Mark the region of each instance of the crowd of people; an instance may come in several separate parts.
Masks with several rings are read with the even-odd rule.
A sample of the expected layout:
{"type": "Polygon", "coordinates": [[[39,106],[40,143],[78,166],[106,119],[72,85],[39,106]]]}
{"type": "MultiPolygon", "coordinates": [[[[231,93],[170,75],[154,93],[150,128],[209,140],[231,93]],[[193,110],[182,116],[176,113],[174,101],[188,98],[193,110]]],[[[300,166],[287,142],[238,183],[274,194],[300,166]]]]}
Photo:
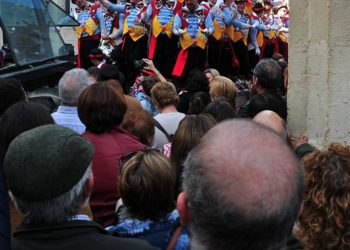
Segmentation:
{"type": "MultiPolygon", "coordinates": [[[[290,249],[349,249],[348,235],[350,207],[350,147],[334,142],[322,150],[309,144],[306,133],[295,137],[288,132],[286,94],[288,89],[287,60],[283,53],[280,38],[261,39],[260,34],[274,29],[262,22],[271,9],[280,10],[279,1],[263,2],[233,1],[199,3],[195,0],[187,0],[183,3],[170,1],[152,1],[147,4],[134,0],[129,3],[100,1],[106,12],[96,4],[89,4],[84,0],[74,0],[77,7],[76,16],[83,26],[78,29],[80,48],[79,68],[66,71],[57,85],[61,103],[55,110],[29,99],[20,81],[13,79],[0,80],[0,249],[164,249],[168,250],[209,249],[275,250],[290,249]],[[112,52],[125,61],[114,61],[97,48],[107,36],[114,41],[112,52]],[[242,46],[246,47],[257,60],[246,68],[238,52],[243,53],[242,46]],[[127,64],[139,59],[145,64],[138,71],[127,64]],[[249,31],[242,40],[234,41],[238,29],[249,31]],[[180,73],[181,85],[173,76],[174,71],[180,73]],[[241,11],[249,11],[249,3],[252,11],[251,15],[243,15],[241,11]],[[245,70],[250,81],[242,81],[245,70]],[[112,26],[104,21],[107,17],[111,19],[112,26]],[[247,91],[248,95],[242,99],[242,91],[247,91]],[[226,67],[235,65],[237,72],[226,67]],[[227,55],[233,64],[227,64],[227,55]],[[83,66],[88,62],[96,66],[83,66]],[[111,33],[105,33],[110,27],[111,33]]],[[[279,32],[287,31],[279,27],[279,32]]]]}
{"type": "Polygon", "coordinates": [[[241,105],[238,100],[239,89],[233,81],[213,69],[202,71],[195,69],[189,73],[186,86],[181,92],[158,71],[150,59],[148,68],[154,75],[141,77],[129,95],[125,92],[123,75],[114,64],[92,71],[78,68],[67,71],[59,81],[58,87],[61,103],[53,113],[47,107],[29,100],[20,82],[14,79],[0,80],[0,185],[0,237],[2,249],[74,249],[81,247],[88,249],[320,249],[348,249],[349,184],[350,148],[337,143],[330,144],[328,148],[321,150],[310,145],[306,134],[295,138],[288,132],[286,121],[287,113],[286,98],[281,93],[282,67],[277,58],[261,59],[255,67],[248,101],[241,105]]]}

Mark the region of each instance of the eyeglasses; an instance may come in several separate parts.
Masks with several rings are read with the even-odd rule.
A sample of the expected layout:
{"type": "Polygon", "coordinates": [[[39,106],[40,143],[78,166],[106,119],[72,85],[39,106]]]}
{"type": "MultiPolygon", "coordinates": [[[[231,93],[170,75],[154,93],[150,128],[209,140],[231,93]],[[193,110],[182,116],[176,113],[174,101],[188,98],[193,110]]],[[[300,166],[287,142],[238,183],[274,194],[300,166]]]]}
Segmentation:
{"type": "Polygon", "coordinates": [[[139,153],[143,153],[154,152],[161,153],[160,149],[159,151],[158,149],[145,147],[143,150],[135,151],[128,153],[122,156],[119,161],[120,171],[125,163],[130,160],[134,156],[139,153]]]}

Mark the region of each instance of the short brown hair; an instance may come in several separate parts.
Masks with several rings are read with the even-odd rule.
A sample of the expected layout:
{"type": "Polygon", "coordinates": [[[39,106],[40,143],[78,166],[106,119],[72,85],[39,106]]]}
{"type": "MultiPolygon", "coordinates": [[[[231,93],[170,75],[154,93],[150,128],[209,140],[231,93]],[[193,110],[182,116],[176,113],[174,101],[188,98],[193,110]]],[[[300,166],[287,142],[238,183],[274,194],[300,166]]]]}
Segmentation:
{"type": "Polygon", "coordinates": [[[148,76],[144,78],[141,82],[141,84],[143,88],[146,95],[151,96],[151,90],[156,83],[161,81],[160,80],[159,77],[155,76],[148,76]]]}
{"type": "Polygon", "coordinates": [[[117,90],[117,88],[113,86],[113,83],[101,82],[99,83],[93,84],[87,87],[81,94],[78,101],[78,114],[80,119],[85,125],[88,131],[91,131],[92,133],[99,134],[112,130],[115,126],[120,125],[126,112],[127,108],[124,96],[122,92],[117,90]]]}
{"type": "Polygon", "coordinates": [[[163,108],[169,105],[177,105],[179,101],[179,98],[177,94],[175,86],[170,82],[159,82],[155,84],[151,90],[151,94],[153,101],[159,108],[163,108]]]}
{"type": "Polygon", "coordinates": [[[163,217],[175,208],[175,201],[174,199],[176,174],[174,169],[168,159],[160,153],[154,150],[147,149],[144,151],[140,151],[128,161],[122,165],[119,182],[119,189],[124,204],[132,216],[144,220],[146,219],[157,220],[163,217]]]}
{"type": "Polygon", "coordinates": [[[146,145],[150,145],[152,142],[154,137],[155,131],[154,123],[152,118],[150,114],[146,111],[142,109],[143,110],[134,110],[126,113],[122,123],[122,127],[126,130],[140,138],[140,142],[146,145]]]}
{"type": "Polygon", "coordinates": [[[236,106],[236,87],[232,80],[226,77],[222,76],[216,76],[212,81],[211,85],[210,86],[210,94],[213,100],[224,97],[225,98],[226,98],[233,107],[234,109],[236,106]]]}

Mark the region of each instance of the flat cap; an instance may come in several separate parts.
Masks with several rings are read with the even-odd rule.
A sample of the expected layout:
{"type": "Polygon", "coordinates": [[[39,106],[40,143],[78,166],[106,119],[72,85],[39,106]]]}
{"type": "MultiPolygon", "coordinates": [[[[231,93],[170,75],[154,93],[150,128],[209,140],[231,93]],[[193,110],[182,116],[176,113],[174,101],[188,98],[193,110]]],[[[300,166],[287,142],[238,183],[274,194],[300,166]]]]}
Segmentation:
{"type": "Polygon", "coordinates": [[[10,145],[4,159],[4,171],[7,181],[9,190],[18,198],[33,201],[45,200],[54,198],[70,190],[82,178],[93,158],[94,153],[94,149],[91,143],[81,136],[69,129],[56,125],[44,125],[22,133],[13,140],[10,145]]]}

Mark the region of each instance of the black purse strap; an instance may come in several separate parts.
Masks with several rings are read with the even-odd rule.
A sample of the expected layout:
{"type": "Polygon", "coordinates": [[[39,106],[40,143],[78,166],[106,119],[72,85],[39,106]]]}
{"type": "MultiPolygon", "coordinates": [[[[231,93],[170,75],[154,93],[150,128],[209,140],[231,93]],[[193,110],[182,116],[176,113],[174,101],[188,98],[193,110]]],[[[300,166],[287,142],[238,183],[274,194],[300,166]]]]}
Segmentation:
{"type": "Polygon", "coordinates": [[[153,120],[155,127],[156,127],[163,133],[164,133],[170,143],[172,140],[172,136],[170,135],[169,134],[157,120],[153,118],[153,120]]]}

